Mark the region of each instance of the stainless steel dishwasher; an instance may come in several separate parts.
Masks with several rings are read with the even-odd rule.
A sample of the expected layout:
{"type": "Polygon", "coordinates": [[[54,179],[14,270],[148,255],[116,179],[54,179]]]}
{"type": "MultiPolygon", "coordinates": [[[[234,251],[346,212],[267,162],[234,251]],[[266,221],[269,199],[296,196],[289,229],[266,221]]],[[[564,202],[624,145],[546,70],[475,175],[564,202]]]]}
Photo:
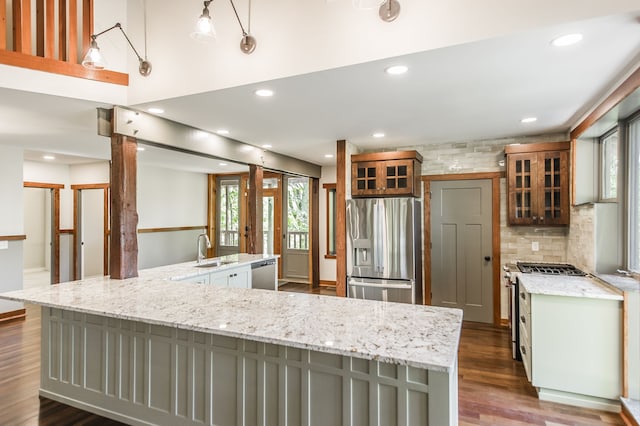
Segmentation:
{"type": "Polygon", "coordinates": [[[276,259],[268,259],[252,263],[251,266],[252,276],[251,287],[253,288],[260,289],[277,290],[277,264],[276,259]]]}

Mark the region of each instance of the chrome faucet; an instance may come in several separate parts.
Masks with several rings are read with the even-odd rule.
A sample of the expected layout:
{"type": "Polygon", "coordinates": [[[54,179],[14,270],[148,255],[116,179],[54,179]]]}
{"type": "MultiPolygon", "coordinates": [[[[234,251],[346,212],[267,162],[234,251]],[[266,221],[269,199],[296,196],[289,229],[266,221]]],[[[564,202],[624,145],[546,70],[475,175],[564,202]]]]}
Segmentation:
{"type": "Polygon", "coordinates": [[[211,243],[209,238],[207,234],[203,233],[198,235],[197,240],[197,263],[200,264],[206,257],[206,252],[203,252],[201,248],[202,247],[201,242],[201,238],[204,237],[206,245],[206,248],[211,248],[211,243]]]}

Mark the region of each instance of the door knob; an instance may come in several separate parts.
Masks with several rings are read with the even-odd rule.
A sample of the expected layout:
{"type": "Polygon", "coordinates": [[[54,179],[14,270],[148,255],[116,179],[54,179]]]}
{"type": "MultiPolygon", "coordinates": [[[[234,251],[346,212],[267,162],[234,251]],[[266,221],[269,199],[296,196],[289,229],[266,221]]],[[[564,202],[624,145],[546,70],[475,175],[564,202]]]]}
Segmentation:
{"type": "Polygon", "coordinates": [[[490,262],[491,258],[490,256],[486,256],[485,255],[484,260],[488,262],[489,260],[490,262]]]}

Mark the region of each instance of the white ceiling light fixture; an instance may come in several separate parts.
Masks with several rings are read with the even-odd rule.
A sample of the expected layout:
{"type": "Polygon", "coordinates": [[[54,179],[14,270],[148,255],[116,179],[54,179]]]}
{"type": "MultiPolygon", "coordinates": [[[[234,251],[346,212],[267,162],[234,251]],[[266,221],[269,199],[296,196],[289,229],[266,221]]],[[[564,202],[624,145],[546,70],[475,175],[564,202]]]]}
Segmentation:
{"type": "Polygon", "coordinates": [[[268,89],[259,89],[254,92],[255,94],[256,95],[260,97],[271,97],[275,94],[274,93],[272,90],[268,89]]]}
{"type": "Polygon", "coordinates": [[[583,39],[583,35],[580,33],[573,33],[569,34],[566,34],[555,38],[551,41],[551,45],[555,47],[564,47],[572,45],[578,43],[583,39]]]}
{"type": "Polygon", "coordinates": [[[385,69],[385,73],[386,73],[390,75],[400,75],[404,74],[408,71],[408,67],[404,65],[393,65],[395,66],[390,66],[385,69]]]}
{"type": "Polygon", "coordinates": [[[147,110],[149,113],[158,114],[162,114],[165,112],[164,109],[155,107],[150,107],[152,108],[148,108],[147,110]]]}
{"type": "Polygon", "coordinates": [[[332,158],[334,157],[333,154],[325,154],[324,157],[327,158],[332,158]]]}
{"type": "Polygon", "coordinates": [[[260,146],[263,148],[268,149],[272,148],[272,145],[268,144],[264,144],[260,146]]]}
{"type": "Polygon", "coordinates": [[[399,15],[401,9],[400,4],[397,0],[386,0],[379,6],[379,16],[383,21],[387,22],[391,22],[395,20],[399,15]]]}
{"type": "Polygon", "coordinates": [[[138,146],[137,149],[138,153],[139,152],[145,151],[145,148],[140,146],[138,146]]]}
{"type": "Polygon", "coordinates": [[[44,155],[43,158],[44,159],[49,161],[54,160],[55,160],[55,156],[51,155],[44,155]]]}
{"type": "Polygon", "coordinates": [[[219,163],[219,165],[223,167],[229,165],[226,163],[223,162],[219,163]]]}
{"type": "Polygon", "coordinates": [[[116,23],[115,25],[99,33],[91,35],[90,47],[82,61],[82,66],[88,69],[95,70],[103,70],[106,66],[106,61],[100,52],[96,39],[100,36],[116,28],[118,28],[121,32],[136,55],[139,61],[139,73],[145,77],[150,75],[152,69],[152,65],[147,59],[143,59],[135,48],[123,29],[120,23],[116,23]]]}
{"type": "MultiPolygon", "coordinates": [[[[192,38],[202,41],[214,40],[216,35],[212,19],[210,14],[209,7],[213,0],[205,0],[202,13],[196,23],[195,31],[190,34],[192,38]]],[[[255,50],[257,43],[256,39],[250,34],[251,14],[251,0],[249,2],[248,24],[246,30],[240,19],[233,0],[229,0],[233,9],[235,15],[242,32],[242,38],[240,44],[240,48],[243,53],[250,54],[255,50]]]]}
{"type": "Polygon", "coordinates": [[[522,119],[521,118],[521,123],[527,124],[528,123],[532,123],[537,121],[537,118],[535,117],[527,117],[522,119]]]}
{"type": "Polygon", "coordinates": [[[381,132],[376,132],[375,134],[374,132],[372,136],[377,139],[382,138],[386,137],[385,136],[385,134],[381,132]]]}
{"type": "Polygon", "coordinates": [[[220,129],[216,131],[217,134],[222,135],[229,135],[229,130],[225,129],[220,129]]]}

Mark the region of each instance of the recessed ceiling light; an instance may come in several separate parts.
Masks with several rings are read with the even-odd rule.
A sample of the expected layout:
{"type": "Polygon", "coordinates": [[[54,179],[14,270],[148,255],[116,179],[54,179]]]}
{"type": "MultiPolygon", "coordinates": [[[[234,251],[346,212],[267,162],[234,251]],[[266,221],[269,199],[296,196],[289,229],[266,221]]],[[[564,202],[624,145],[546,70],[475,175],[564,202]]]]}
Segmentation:
{"type": "Polygon", "coordinates": [[[221,166],[226,166],[229,164],[222,162],[218,164],[221,166]]]}
{"type": "Polygon", "coordinates": [[[375,138],[381,138],[385,137],[385,134],[381,132],[377,132],[372,135],[375,138]]]}
{"type": "Polygon", "coordinates": [[[225,129],[220,129],[216,131],[217,134],[222,135],[228,135],[229,133],[229,131],[225,129]]]}
{"type": "Polygon", "coordinates": [[[241,148],[241,151],[246,152],[250,152],[254,150],[255,149],[254,147],[249,145],[246,145],[241,148]]]}
{"type": "Polygon", "coordinates": [[[404,65],[395,65],[387,68],[385,70],[386,73],[392,75],[400,75],[405,73],[408,71],[408,67],[404,65]]]}
{"type": "Polygon", "coordinates": [[[148,110],[147,111],[153,114],[161,114],[165,112],[164,110],[160,108],[152,107],[153,108],[148,108],[148,110]]]}
{"type": "Polygon", "coordinates": [[[48,160],[55,160],[55,156],[51,155],[45,155],[44,154],[43,159],[48,160]]]}
{"type": "Polygon", "coordinates": [[[537,119],[536,117],[526,117],[521,120],[521,123],[532,123],[538,120],[537,119]]]}
{"type": "Polygon", "coordinates": [[[272,90],[266,89],[259,89],[254,92],[255,94],[256,95],[260,97],[269,97],[273,96],[274,92],[272,90]]]}
{"type": "Polygon", "coordinates": [[[145,151],[145,148],[143,147],[139,147],[141,146],[137,147],[137,151],[141,151],[139,152],[145,151]]]}
{"type": "Polygon", "coordinates": [[[272,148],[272,145],[268,144],[264,144],[260,147],[267,149],[272,148]]]}
{"type": "Polygon", "coordinates": [[[583,39],[583,35],[579,33],[571,33],[573,34],[568,34],[557,37],[552,40],[551,44],[556,47],[562,47],[569,46],[575,44],[579,42],[583,39]]]}
{"type": "Polygon", "coordinates": [[[324,157],[327,158],[333,158],[333,154],[325,154],[324,157]]]}

